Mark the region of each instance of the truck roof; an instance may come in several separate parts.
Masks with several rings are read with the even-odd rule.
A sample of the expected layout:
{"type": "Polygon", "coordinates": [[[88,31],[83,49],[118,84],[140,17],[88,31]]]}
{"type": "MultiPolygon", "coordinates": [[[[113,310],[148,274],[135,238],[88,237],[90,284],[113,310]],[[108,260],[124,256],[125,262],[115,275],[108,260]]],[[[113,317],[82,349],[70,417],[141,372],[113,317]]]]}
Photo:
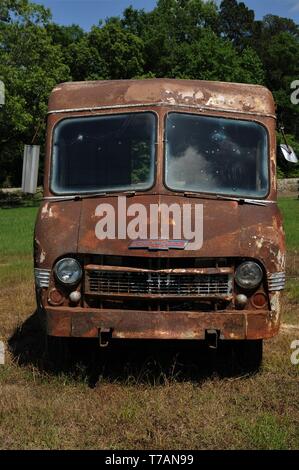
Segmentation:
{"type": "Polygon", "coordinates": [[[196,108],[275,117],[275,104],[271,92],[263,86],[225,82],[190,80],[162,79],[146,79],[144,80],[109,80],[74,82],[68,82],[57,85],[53,90],[49,99],[49,113],[74,111],[107,108],[107,109],[123,107],[154,106],[164,106],[192,108],[196,108]]]}

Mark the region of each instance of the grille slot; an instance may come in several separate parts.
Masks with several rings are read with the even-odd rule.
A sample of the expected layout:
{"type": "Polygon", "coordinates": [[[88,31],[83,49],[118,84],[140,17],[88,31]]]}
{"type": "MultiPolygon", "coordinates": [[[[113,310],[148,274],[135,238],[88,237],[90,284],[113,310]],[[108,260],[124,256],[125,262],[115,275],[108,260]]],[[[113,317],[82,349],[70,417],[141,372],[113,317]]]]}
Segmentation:
{"type": "Polygon", "coordinates": [[[35,268],[34,270],[36,286],[40,288],[44,288],[43,287],[47,288],[49,287],[50,277],[51,271],[47,269],[43,269],[35,268]]]}
{"type": "Polygon", "coordinates": [[[286,280],[286,276],[285,272],[277,272],[279,273],[268,274],[268,283],[269,291],[273,292],[274,291],[279,291],[284,289],[285,288],[286,280]]]}
{"type": "Polygon", "coordinates": [[[161,297],[189,297],[196,296],[221,298],[232,295],[232,276],[228,274],[208,274],[180,273],[171,273],[147,271],[133,272],[128,271],[86,270],[85,290],[87,294],[100,295],[122,295],[147,295],[161,297]]]}

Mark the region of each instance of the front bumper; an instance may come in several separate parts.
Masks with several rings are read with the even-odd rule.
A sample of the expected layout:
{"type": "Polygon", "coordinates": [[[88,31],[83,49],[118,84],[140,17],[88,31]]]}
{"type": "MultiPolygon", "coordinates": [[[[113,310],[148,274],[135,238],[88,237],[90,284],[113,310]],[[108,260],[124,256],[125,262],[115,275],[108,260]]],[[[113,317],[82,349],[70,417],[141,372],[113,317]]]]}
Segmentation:
{"type": "Polygon", "coordinates": [[[218,330],[221,339],[226,340],[261,339],[267,339],[276,335],[279,330],[279,315],[274,311],[226,311],[214,313],[171,311],[173,312],[153,311],[119,310],[103,310],[87,308],[53,307],[47,306],[44,311],[46,316],[47,331],[49,335],[65,337],[98,337],[101,330],[110,330],[112,338],[125,339],[149,339],[190,340],[205,340],[207,330],[218,330]]]}

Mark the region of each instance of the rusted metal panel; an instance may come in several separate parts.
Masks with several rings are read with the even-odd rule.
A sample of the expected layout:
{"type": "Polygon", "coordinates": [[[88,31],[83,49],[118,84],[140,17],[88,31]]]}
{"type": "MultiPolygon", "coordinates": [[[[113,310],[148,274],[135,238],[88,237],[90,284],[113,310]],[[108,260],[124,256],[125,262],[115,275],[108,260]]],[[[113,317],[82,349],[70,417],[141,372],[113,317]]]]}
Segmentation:
{"type": "MultiPolygon", "coordinates": [[[[246,257],[259,259],[266,266],[269,273],[283,272],[285,268],[285,247],[284,234],[279,213],[276,205],[270,205],[266,207],[240,205],[236,202],[220,201],[208,201],[197,198],[188,200],[193,204],[203,204],[204,220],[203,247],[198,251],[171,251],[171,257],[202,257],[207,258],[236,257],[246,257]]],[[[36,250],[35,259],[36,267],[50,269],[57,258],[68,253],[103,254],[117,254],[121,256],[132,256],[133,252],[129,249],[130,240],[97,240],[95,232],[97,220],[95,213],[96,208],[99,203],[98,199],[78,201],[66,201],[54,203],[47,202],[42,205],[37,221],[35,236],[36,250]]],[[[141,196],[130,197],[130,203],[138,202],[146,207],[153,203],[182,204],[186,201],[183,196],[159,196],[155,195],[141,196]]],[[[148,257],[152,254],[145,249],[134,250],[134,256],[148,257]]],[[[104,201],[116,207],[117,197],[107,197],[104,201]]],[[[157,257],[168,257],[170,252],[156,252],[157,257]]]]}
{"type": "Polygon", "coordinates": [[[68,110],[86,110],[103,107],[110,108],[125,106],[163,105],[170,106],[174,105],[237,112],[275,116],[275,107],[272,95],[266,88],[254,85],[217,82],[163,79],[143,80],[100,81],[92,82],[73,82],[57,85],[52,92],[49,101],[49,112],[68,110]]]}
{"type": "Polygon", "coordinates": [[[46,268],[51,269],[55,260],[59,257],[66,254],[73,254],[77,253],[78,245],[78,233],[80,221],[81,202],[70,201],[66,201],[62,203],[48,202],[42,202],[37,218],[34,239],[34,252],[35,266],[39,268],[46,268]]]}
{"type": "MultiPolygon", "coordinates": [[[[285,270],[285,243],[280,214],[275,204],[271,204],[265,207],[247,205],[232,201],[226,201],[206,200],[194,197],[188,199],[188,203],[203,205],[204,220],[203,245],[199,251],[171,251],[171,257],[194,257],[198,256],[203,258],[240,257],[258,258],[266,266],[269,273],[281,272],[285,270]]],[[[64,201],[53,203],[44,203],[41,209],[37,224],[35,237],[38,247],[36,258],[37,267],[51,268],[56,258],[67,253],[103,254],[112,255],[149,257],[153,254],[146,249],[131,250],[128,245],[132,242],[128,239],[120,240],[98,240],[95,233],[97,218],[95,214],[98,205],[102,199],[95,198],[81,201],[64,201]]],[[[150,204],[186,204],[186,199],[182,196],[166,194],[162,195],[149,194],[132,196],[129,200],[130,204],[137,202],[149,208],[150,204]]],[[[117,210],[117,196],[105,197],[105,202],[110,204],[117,210]]],[[[158,251],[156,257],[169,257],[169,252],[158,251]]],[[[145,220],[146,230],[149,230],[149,220],[145,220]]]]}
{"type": "Polygon", "coordinates": [[[72,329],[69,312],[63,312],[55,308],[53,312],[49,310],[46,312],[46,325],[48,334],[55,336],[68,337],[72,336],[72,329]]]}
{"type": "Polygon", "coordinates": [[[271,321],[270,312],[260,312],[256,313],[248,312],[225,311],[217,313],[187,312],[153,312],[122,310],[107,310],[87,309],[79,309],[47,307],[47,317],[48,333],[55,336],[92,337],[98,337],[99,329],[112,329],[112,338],[125,339],[141,338],[146,339],[165,339],[204,340],[206,330],[220,330],[220,339],[227,340],[270,338],[276,334],[279,326],[271,321]]]}

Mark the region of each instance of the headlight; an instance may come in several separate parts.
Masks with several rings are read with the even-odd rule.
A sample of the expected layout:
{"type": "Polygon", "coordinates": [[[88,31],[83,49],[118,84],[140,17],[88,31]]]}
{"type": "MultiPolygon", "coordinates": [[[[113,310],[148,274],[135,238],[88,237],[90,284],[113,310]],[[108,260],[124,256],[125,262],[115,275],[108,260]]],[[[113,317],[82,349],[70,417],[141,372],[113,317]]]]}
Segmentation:
{"type": "Polygon", "coordinates": [[[258,264],[254,262],[249,261],[243,263],[237,268],[235,276],[236,281],[239,286],[245,289],[253,289],[257,287],[261,282],[263,278],[263,272],[261,268],[258,264]]]}
{"type": "Polygon", "coordinates": [[[77,284],[81,280],[82,276],[82,270],[80,264],[75,259],[71,258],[66,258],[59,260],[56,264],[54,268],[54,272],[57,279],[62,283],[71,286],[77,284]]]}

